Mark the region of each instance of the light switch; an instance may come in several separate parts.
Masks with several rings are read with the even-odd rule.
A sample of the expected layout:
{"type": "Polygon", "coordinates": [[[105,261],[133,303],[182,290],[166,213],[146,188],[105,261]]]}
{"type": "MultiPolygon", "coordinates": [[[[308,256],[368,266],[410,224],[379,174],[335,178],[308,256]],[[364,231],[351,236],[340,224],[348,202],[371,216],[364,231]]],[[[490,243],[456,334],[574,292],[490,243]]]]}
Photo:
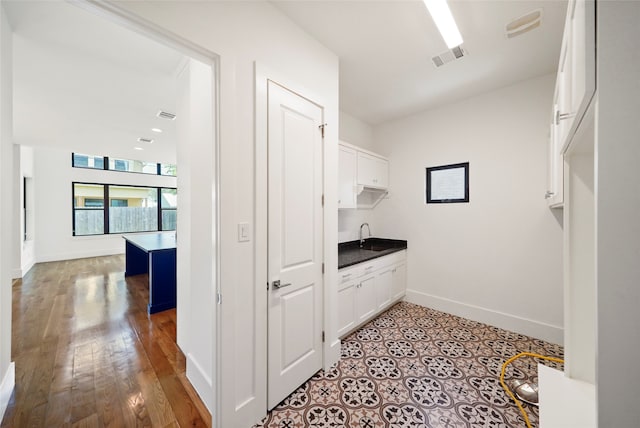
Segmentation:
{"type": "Polygon", "coordinates": [[[251,235],[250,227],[249,223],[239,223],[238,226],[238,242],[243,242],[250,241],[251,237],[250,235],[251,235]]]}

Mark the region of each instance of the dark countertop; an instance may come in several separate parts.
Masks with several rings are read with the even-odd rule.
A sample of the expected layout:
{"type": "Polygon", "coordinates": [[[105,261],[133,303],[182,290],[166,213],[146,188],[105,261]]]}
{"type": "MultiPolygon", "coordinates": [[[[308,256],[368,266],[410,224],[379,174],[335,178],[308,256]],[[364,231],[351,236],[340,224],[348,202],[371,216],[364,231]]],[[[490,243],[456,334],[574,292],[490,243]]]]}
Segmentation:
{"type": "Polygon", "coordinates": [[[363,248],[360,248],[360,244],[359,240],[344,242],[338,244],[338,267],[339,269],[357,264],[366,261],[407,249],[407,240],[398,240],[378,238],[369,238],[364,241],[363,248]]]}

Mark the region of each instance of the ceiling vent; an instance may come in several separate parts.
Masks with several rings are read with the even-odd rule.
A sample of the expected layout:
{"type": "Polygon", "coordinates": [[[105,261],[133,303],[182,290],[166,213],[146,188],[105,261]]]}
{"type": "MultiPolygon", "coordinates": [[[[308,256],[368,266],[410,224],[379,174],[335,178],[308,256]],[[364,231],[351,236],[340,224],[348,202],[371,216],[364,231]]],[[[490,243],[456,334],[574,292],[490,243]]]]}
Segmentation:
{"type": "Polygon", "coordinates": [[[152,139],[141,137],[140,136],[137,140],[138,142],[150,144],[153,143],[154,140],[152,139]]]}
{"type": "Polygon", "coordinates": [[[543,13],[543,9],[537,9],[513,20],[505,26],[505,34],[506,38],[513,38],[523,34],[536,28],[540,26],[542,18],[543,13]]]}
{"type": "Polygon", "coordinates": [[[168,112],[160,110],[157,114],[157,117],[164,119],[171,120],[175,120],[176,116],[175,114],[168,112]]]}
{"type": "Polygon", "coordinates": [[[457,46],[439,55],[432,57],[432,61],[436,67],[440,67],[449,62],[456,60],[468,55],[468,51],[462,48],[462,46],[457,46]]]}

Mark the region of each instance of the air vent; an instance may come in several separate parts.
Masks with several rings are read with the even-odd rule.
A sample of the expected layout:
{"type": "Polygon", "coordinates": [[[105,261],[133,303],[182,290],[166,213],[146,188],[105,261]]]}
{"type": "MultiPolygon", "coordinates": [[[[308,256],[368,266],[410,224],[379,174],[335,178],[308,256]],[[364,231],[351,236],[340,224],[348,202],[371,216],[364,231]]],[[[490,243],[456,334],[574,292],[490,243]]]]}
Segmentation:
{"type": "Polygon", "coordinates": [[[160,110],[157,114],[157,117],[164,119],[171,120],[175,120],[176,116],[175,114],[160,110]]]}
{"type": "Polygon", "coordinates": [[[137,140],[138,142],[150,144],[153,143],[154,140],[152,139],[141,137],[140,136],[137,140]]]}
{"type": "Polygon", "coordinates": [[[432,57],[432,61],[436,67],[440,67],[447,63],[461,58],[468,55],[468,51],[462,48],[462,46],[457,46],[439,55],[432,57]]]}
{"type": "Polygon", "coordinates": [[[513,20],[505,26],[505,34],[506,38],[513,38],[523,34],[536,28],[540,26],[543,13],[543,9],[537,9],[513,20]]]}

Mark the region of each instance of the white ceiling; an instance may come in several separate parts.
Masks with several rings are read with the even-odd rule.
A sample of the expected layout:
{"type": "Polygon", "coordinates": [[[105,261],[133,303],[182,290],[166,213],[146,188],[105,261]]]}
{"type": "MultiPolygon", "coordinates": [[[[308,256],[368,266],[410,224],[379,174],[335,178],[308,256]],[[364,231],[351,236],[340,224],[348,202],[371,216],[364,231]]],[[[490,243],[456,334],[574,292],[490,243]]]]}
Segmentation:
{"type": "Polygon", "coordinates": [[[66,2],[2,2],[14,31],[14,134],[16,144],[58,147],[89,154],[114,156],[156,162],[176,162],[175,122],[160,119],[155,116],[160,108],[175,113],[176,97],[176,71],[184,56],[173,50],[66,2]],[[136,142],[138,137],[153,138],[153,144],[136,142]],[[150,131],[155,127],[165,131],[160,134],[150,131]],[[133,147],[142,147],[142,152],[133,147]]]}
{"type": "MultiPolygon", "coordinates": [[[[447,50],[422,0],[297,0],[272,2],[277,8],[340,57],[340,109],[373,125],[465,98],[556,70],[567,1],[509,0],[450,0],[451,9],[461,31],[468,56],[436,69],[430,58],[447,50]],[[543,21],[539,28],[514,39],[504,37],[504,27],[509,21],[537,8],[543,8],[543,21]]],[[[159,109],[175,112],[175,74],[184,56],[153,41],[89,13],[67,2],[8,2],[3,3],[14,31],[14,131],[16,143],[36,146],[51,145],[86,153],[165,162],[175,162],[175,123],[154,117],[159,109]],[[136,142],[137,137],[154,138],[151,145],[136,142]],[[166,131],[159,135],[149,131],[155,126],[166,131]],[[144,151],[133,150],[143,146],[144,151]]]]}
{"type": "Polygon", "coordinates": [[[340,57],[340,109],[373,125],[455,101],[534,77],[553,72],[557,69],[567,2],[562,0],[541,1],[507,0],[490,1],[482,0],[449,0],[450,7],[464,40],[463,47],[469,52],[468,56],[438,68],[433,65],[431,58],[448,50],[422,0],[341,0],[327,1],[293,0],[272,2],[291,19],[340,57]],[[507,39],[504,34],[505,24],[537,8],[544,9],[541,27],[513,39],[507,39]]]}

